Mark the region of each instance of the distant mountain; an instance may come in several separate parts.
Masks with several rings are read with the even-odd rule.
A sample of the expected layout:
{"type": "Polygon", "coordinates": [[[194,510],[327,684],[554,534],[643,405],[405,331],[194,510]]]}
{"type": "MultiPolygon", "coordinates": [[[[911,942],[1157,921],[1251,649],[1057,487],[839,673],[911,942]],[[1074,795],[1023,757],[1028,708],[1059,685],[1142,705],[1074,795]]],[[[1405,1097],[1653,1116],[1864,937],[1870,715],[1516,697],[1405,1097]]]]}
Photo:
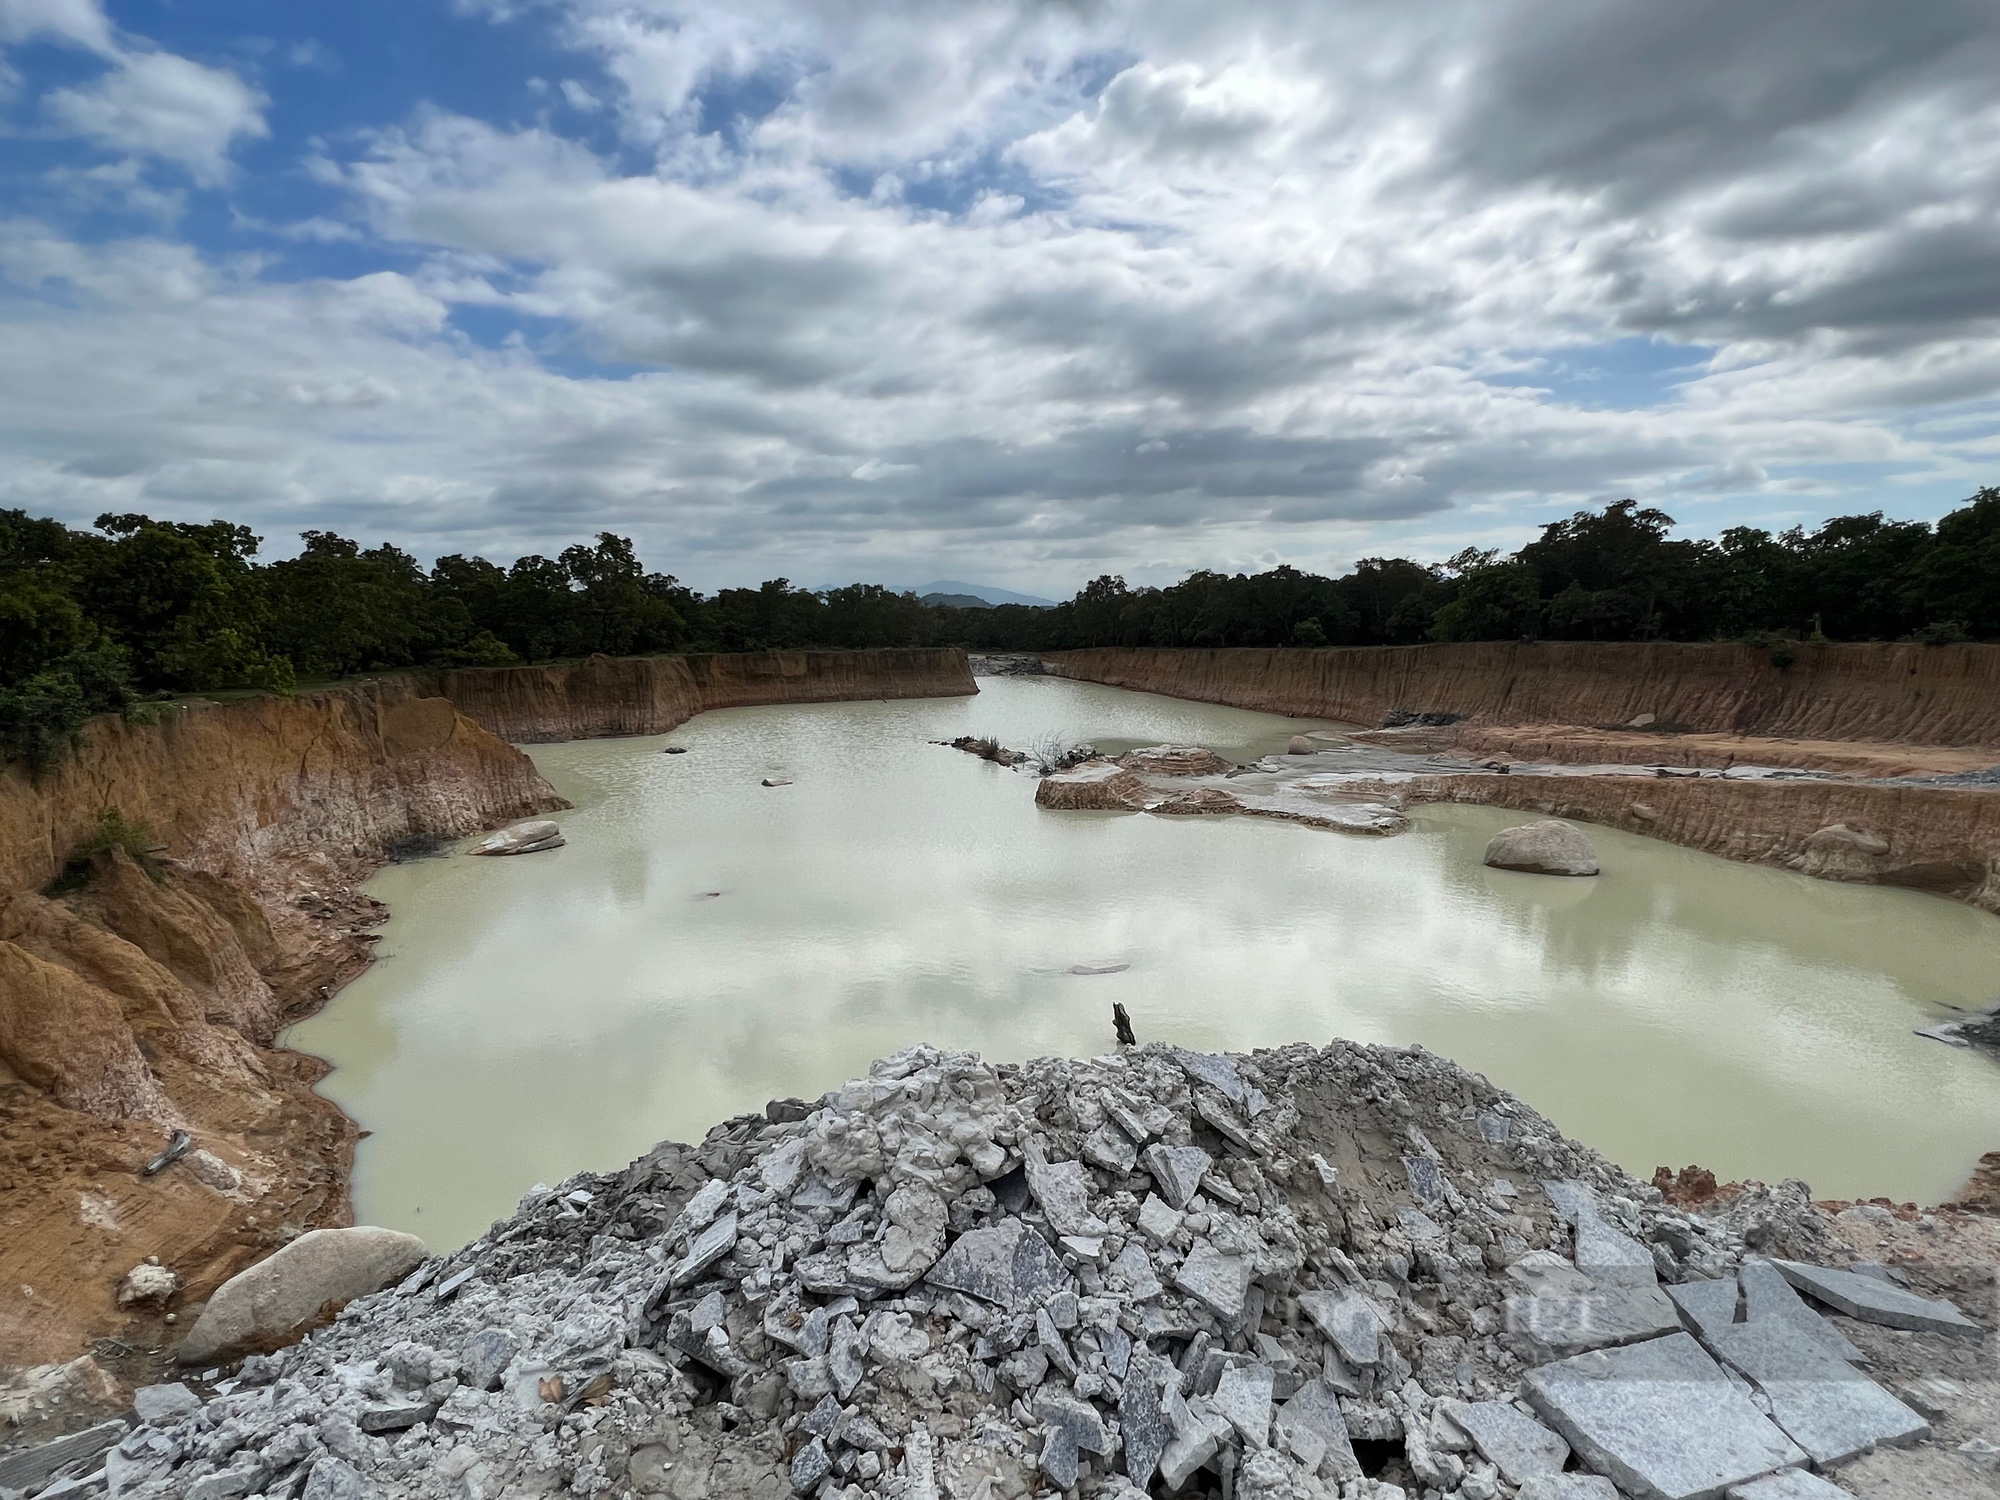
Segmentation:
{"type": "Polygon", "coordinates": [[[934,602],[932,595],[952,596],[944,601],[956,607],[978,607],[982,605],[1014,604],[1035,607],[1053,607],[1056,601],[988,586],[956,580],[939,580],[913,590],[927,602],[934,602]]]}
{"type": "Polygon", "coordinates": [[[919,596],[922,604],[933,607],[965,608],[988,608],[988,601],[970,594],[929,593],[919,596]]]}

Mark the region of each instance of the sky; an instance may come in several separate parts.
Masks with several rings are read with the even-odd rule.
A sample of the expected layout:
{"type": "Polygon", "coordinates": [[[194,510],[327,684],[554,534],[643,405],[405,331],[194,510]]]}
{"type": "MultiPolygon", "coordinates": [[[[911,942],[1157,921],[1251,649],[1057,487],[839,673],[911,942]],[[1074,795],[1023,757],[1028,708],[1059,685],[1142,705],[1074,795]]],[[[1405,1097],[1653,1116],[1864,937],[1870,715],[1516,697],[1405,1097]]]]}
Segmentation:
{"type": "Polygon", "coordinates": [[[1868,510],[1933,518],[2000,472],[2000,5],[1963,0],[793,0],[0,0],[0,505],[87,524],[104,510],[248,522],[281,557],[306,527],[507,561],[610,530],[635,537],[648,564],[707,590],[783,576],[811,583],[958,577],[1061,598],[1099,572],[1164,583],[1195,568],[1344,570],[1359,556],[1518,546],[1549,520],[1626,495],[1667,510],[1690,536],[1868,510]]]}

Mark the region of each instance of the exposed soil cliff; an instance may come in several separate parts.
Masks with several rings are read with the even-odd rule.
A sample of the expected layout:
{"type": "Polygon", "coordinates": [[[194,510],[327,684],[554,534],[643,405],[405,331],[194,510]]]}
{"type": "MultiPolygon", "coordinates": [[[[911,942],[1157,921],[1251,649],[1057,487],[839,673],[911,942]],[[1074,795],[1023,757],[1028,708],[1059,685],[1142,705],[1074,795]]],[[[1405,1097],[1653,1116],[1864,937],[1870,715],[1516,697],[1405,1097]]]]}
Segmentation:
{"type": "Polygon", "coordinates": [[[1374,724],[1395,708],[1452,713],[1478,724],[1624,725],[1647,714],[1661,727],[1738,735],[2000,747],[2000,645],[1794,644],[1789,666],[1775,666],[1772,651],[1743,644],[1618,644],[1545,642],[1325,649],[1213,649],[1111,648],[1055,653],[1046,658],[1052,673],[1151,692],[1280,713],[1374,724]]]}
{"type": "Polygon", "coordinates": [[[142,1346],[162,1343],[159,1320],[305,1229],[345,1223],[354,1123],[311,1090],[324,1065],[273,1045],[282,1025],[316,1008],[371,961],[366,928],[384,912],[352,887],[400,840],[422,833],[450,838],[566,805],[508,741],[664,732],[704,709],[774,703],[975,693],[961,651],[878,651],[588,661],[555,667],[415,674],[297,697],[179,705],[154,725],[95,720],[82,750],[37,782],[15,766],[0,770],[0,1287],[0,1367],[70,1358],[93,1336],[120,1331],[142,1346]],[[94,855],[83,885],[55,899],[41,893],[95,834],[107,808],[158,840],[144,868],[118,848],[94,855]],[[121,1276],[154,1254],[184,1281],[177,1302],[121,1309],[114,1300],[121,1276]],[[140,1172],[178,1128],[194,1136],[194,1150],[154,1178],[140,1172]]]}
{"type": "Polygon", "coordinates": [[[1506,776],[1425,776],[1392,784],[1354,783],[1356,792],[1400,793],[1405,802],[1439,801],[1487,804],[1619,827],[1736,860],[1776,864],[1822,878],[1904,886],[1946,895],[2000,914],[2000,792],[1982,789],[1905,786],[1829,781],[1764,781],[1518,774],[1506,776]]]}
{"type": "Polygon", "coordinates": [[[454,836],[562,804],[526,757],[453,709],[402,681],[283,699],[183,706],[152,726],[97,720],[79,753],[36,783],[15,767],[0,773],[0,1286],[0,1366],[70,1357],[89,1335],[121,1330],[142,1336],[167,1307],[116,1308],[118,1279],[150,1253],[179,1273],[191,1300],[301,1229],[345,1222],[354,1124],[311,1090],[322,1065],[272,1045],[284,1021],[311,1010],[370,960],[363,925],[380,920],[376,905],[350,889],[393,842],[418,833],[454,836]],[[149,871],[117,848],[94,855],[83,887],[55,900],[37,893],[95,831],[106,808],[150,829],[161,845],[149,871]],[[139,1172],[179,1128],[195,1137],[191,1154],[151,1179],[139,1172]]]}
{"type": "Polygon", "coordinates": [[[416,680],[425,693],[449,699],[459,710],[504,739],[519,743],[667,732],[701,712],[714,709],[789,703],[970,695],[977,691],[964,652],[954,649],[806,651],[629,658],[594,657],[582,662],[530,668],[469,669],[419,674],[416,680]]]}

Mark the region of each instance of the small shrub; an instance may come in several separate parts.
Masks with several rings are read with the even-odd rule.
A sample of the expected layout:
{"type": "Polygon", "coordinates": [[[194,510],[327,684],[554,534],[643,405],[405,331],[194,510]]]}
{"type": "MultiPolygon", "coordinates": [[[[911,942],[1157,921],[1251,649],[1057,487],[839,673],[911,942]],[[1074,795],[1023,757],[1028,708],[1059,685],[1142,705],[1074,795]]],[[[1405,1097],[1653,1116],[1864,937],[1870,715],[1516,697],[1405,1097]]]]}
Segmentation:
{"type": "Polygon", "coordinates": [[[1956,620],[1941,620],[1933,622],[1917,631],[1912,639],[1926,646],[1939,646],[1967,641],[1970,637],[1964,622],[1956,620]]]}
{"type": "Polygon", "coordinates": [[[161,873],[152,851],[157,847],[155,836],[146,823],[127,819],[118,808],[105,808],[99,815],[97,828],[90,836],[73,848],[61,872],[45,889],[44,895],[56,897],[81,888],[89,882],[94,857],[113,848],[122,850],[154,880],[161,879],[161,873]]]}
{"type": "Polygon", "coordinates": [[[1786,670],[1796,662],[1796,655],[1789,644],[1784,644],[1771,651],[1769,659],[1772,665],[1779,670],[1786,670]]]}

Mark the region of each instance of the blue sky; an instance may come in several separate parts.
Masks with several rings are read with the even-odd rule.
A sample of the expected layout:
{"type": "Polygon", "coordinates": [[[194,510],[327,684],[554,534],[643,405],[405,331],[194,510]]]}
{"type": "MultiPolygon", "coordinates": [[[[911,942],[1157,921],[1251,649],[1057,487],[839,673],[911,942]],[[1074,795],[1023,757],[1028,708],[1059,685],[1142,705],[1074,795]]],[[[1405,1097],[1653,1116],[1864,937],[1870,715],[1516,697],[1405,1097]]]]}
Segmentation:
{"type": "Polygon", "coordinates": [[[407,4],[0,0],[0,503],[84,523],[105,509],[248,520],[280,554],[306,526],[504,559],[609,528],[636,536],[648,561],[706,587],[788,577],[973,578],[1055,597],[1104,570],[1161,582],[1196,567],[1339,569],[1360,555],[1516,545],[1550,518],[1627,494],[1670,510],[1692,534],[1869,509],[1931,517],[2000,473],[2000,14],[1982,0],[1688,2],[1671,15],[1610,0],[1414,0],[1406,5],[1108,0],[1092,7],[912,0],[465,0],[407,4]]]}

